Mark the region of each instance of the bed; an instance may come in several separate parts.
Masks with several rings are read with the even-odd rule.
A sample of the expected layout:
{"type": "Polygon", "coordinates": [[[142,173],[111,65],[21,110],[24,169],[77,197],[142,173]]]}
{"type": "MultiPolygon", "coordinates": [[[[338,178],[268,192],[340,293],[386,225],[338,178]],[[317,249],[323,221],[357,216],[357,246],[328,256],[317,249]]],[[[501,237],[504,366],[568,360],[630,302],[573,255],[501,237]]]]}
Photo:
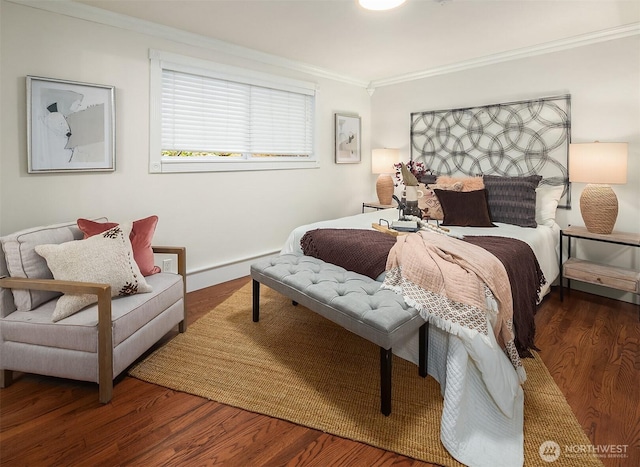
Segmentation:
{"type": "MultiPolygon", "coordinates": [[[[490,346],[478,339],[469,341],[447,332],[436,326],[430,326],[428,346],[428,373],[440,383],[444,404],[441,426],[441,441],[454,458],[468,465],[522,465],[524,461],[523,446],[523,413],[524,395],[520,384],[524,378],[516,373],[511,363],[493,339],[490,346]]],[[[559,226],[554,222],[549,225],[540,225],[534,229],[499,223],[491,231],[490,235],[519,238],[530,246],[539,262],[541,270],[547,279],[540,292],[539,300],[549,292],[551,283],[558,277],[558,252],[559,226]]],[[[378,223],[382,219],[389,221],[398,219],[398,211],[394,208],[301,226],[291,231],[281,253],[303,254],[301,240],[306,233],[318,229],[371,229],[372,223],[378,223]]],[[[392,350],[395,355],[418,365],[418,332],[392,350]]],[[[469,227],[448,227],[454,235],[487,235],[486,229],[469,227]]],[[[488,300],[487,307],[495,307],[495,303],[488,300]]],[[[377,278],[382,284],[385,274],[377,278]]]]}
{"type": "MultiPolygon", "coordinates": [[[[484,106],[415,113],[411,115],[411,161],[420,162],[440,176],[424,175],[422,189],[428,193],[419,206],[431,217],[447,225],[447,239],[444,244],[487,237],[514,239],[528,245],[544,278],[537,288],[535,302],[541,301],[559,275],[559,227],[555,220],[556,208],[570,208],[567,165],[570,122],[570,95],[484,106]],[[481,188],[474,184],[481,180],[481,188]]],[[[518,356],[506,351],[498,333],[465,333],[438,319],[427,303],[417,303],[425,312],[422,316],[429,324],[427,372],[439,382],[444,402],[441,424],[441,441],[452,456],[462,463],[473,466],[507,466],[524,465],[523,424],[524,396],[522,386],[527,374],[517,364],[518,356]]],[[[309,249],[308,235],[314,232],[336,230],[345,234],[372,229],[372,224],[399,219],[398,209],[386,209],[297,227],[291,232],[282,249],[282,253],[305,254],[309,249]]],[[[397,264],[399,244],[408,244],[409,240],[400,240],[391,248],[385,270],[375,278],[384,287],[396,289],[410,306],[417,306],[396,279],[406,265],[397,264]]],[[[418,365],[418,336],[416,332],[391,350],[399,357],[418,365]]],[[[498,323],[499,296],[488,293],[483,298],[485,326],[490,330],[498,323]]],[[[428,237],[445,235],[431,231],[418,233],[427,245],[428,237]]],[[[520,310],[513,308],[514,322],[520,310]]],[[[526,345],[534,349],[531,338],[526,345]]]]}

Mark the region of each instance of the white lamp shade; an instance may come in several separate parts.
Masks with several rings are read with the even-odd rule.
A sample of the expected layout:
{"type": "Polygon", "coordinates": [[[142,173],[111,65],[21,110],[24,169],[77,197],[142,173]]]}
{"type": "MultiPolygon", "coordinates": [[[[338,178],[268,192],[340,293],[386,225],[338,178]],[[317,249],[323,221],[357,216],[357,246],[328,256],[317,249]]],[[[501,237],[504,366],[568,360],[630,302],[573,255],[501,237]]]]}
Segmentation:
{"type": "Polygon", "coordinates": [[[569,155],[569,180],[572,182],[598,184],[625,184],[627,181],[627,163],[628,143],[605,143],[596,142],[592,143],[584,143],[570,144],[569,155]]]}
{"type": "Polygon", "coordinates": [[[377,174],[391,173],[395,171],[393,165],[399,162],[399,149],[374,149],[372,152],[372,173],[377,174]]]}

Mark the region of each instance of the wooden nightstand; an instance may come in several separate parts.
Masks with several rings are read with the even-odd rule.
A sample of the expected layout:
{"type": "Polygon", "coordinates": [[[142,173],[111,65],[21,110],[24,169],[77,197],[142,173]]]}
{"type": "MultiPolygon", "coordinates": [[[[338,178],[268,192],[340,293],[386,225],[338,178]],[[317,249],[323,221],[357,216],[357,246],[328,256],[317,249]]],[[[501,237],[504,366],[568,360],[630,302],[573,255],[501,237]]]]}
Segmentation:
{"type": "Polygon", "coordinates": [[[573,238],[636,247],[640,247],[640,234],[619,232],[614,232],[610,234],[598,234],[589,232],[583,227],[570,226],[561,230],[560,237],[560,298],[563,299],[563,277],[567,279],[567,288],[570,289],[570,280],[578,280],[584,282],[603,286],[631,293],[640,294],[640,271],[592,262],[571,257],[571,244],[573,238]],[[568,238],[568,260],[562,264],[562,242],[564,236],[568,238]]]}
{"type": "Polygon", "coordinates": [[[392,208],[396,207],[395,205],[391,204],[389,205],[381,204],[377,202],[363,202],[362,205],[362,213],[366,212],[365,211],[365,208],[369,208],[377,210],[392,208]]]}

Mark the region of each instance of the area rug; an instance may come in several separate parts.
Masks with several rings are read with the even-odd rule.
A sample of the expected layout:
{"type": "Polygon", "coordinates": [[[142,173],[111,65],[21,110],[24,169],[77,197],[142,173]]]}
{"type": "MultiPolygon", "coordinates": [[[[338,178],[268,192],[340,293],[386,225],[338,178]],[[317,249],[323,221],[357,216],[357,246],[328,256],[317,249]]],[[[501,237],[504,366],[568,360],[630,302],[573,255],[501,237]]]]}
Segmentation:
{"type": "MultiPolygon", "coordinates": [[[[393,356],[392,414],[387,418],[380,413],[379,370],[379,350],[377,346],[349,332],[301,306],[294,307],[289,299],[262,286],[260,322],[254,323],[251,318],[251,286],[247,284],[230,298],[189,327],[187,332],[179,335],[153,353],[129,372],[133,377],[179,391],[186,392],[250,411],[272,416],[424,461],[447,466],[462,465],[449,455],[439,440],[442,400],[439,384],[431,377],[421,378],[415,365],[393,356]]],[[[524,359],[528,378],[525,384],[525,465],[549,465],[540,455],[552,456],[566,446],[591,446],[563,395],[537,354],[534,359],[524,359]]],[[[562,455],[551,465],[572,466],[602,465],[598,459],[583,454],[575,457],[562,455]]]]}

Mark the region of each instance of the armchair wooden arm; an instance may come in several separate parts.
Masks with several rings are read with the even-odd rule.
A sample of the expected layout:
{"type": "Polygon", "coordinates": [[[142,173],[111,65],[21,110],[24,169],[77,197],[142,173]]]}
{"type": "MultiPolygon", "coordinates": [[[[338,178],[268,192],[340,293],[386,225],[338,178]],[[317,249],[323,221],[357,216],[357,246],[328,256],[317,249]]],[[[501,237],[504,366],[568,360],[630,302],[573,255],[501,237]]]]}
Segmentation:
{"type": "Polygon", "coordinates": [[[186,271],[186,247],[161,246],[152,246],[153,252],[159,254],[172,254],[177,256],[177,270],[183,279],[184,301],[185,314],[184,319],[179,325],[179,332],[184,333],[187,327],[186,310],[187,310],[186,301],[187,292],[186,271]]]}
{"type": "MultiPolygon", "coordinates": [[[[7,288],[42,290],[74,294],[92,294],[97,295],[98,303],[98,349],[99,385],[99,401],[106,404],[112,399],[113,385],[113,344],[112,339],[111,288],[109,284],[57,280],[51,279],[36,279],[7,277],[0,279],[0,287],[7,288]]],[[[4,385],[8,381],[3,381],[4,385]]]]}

